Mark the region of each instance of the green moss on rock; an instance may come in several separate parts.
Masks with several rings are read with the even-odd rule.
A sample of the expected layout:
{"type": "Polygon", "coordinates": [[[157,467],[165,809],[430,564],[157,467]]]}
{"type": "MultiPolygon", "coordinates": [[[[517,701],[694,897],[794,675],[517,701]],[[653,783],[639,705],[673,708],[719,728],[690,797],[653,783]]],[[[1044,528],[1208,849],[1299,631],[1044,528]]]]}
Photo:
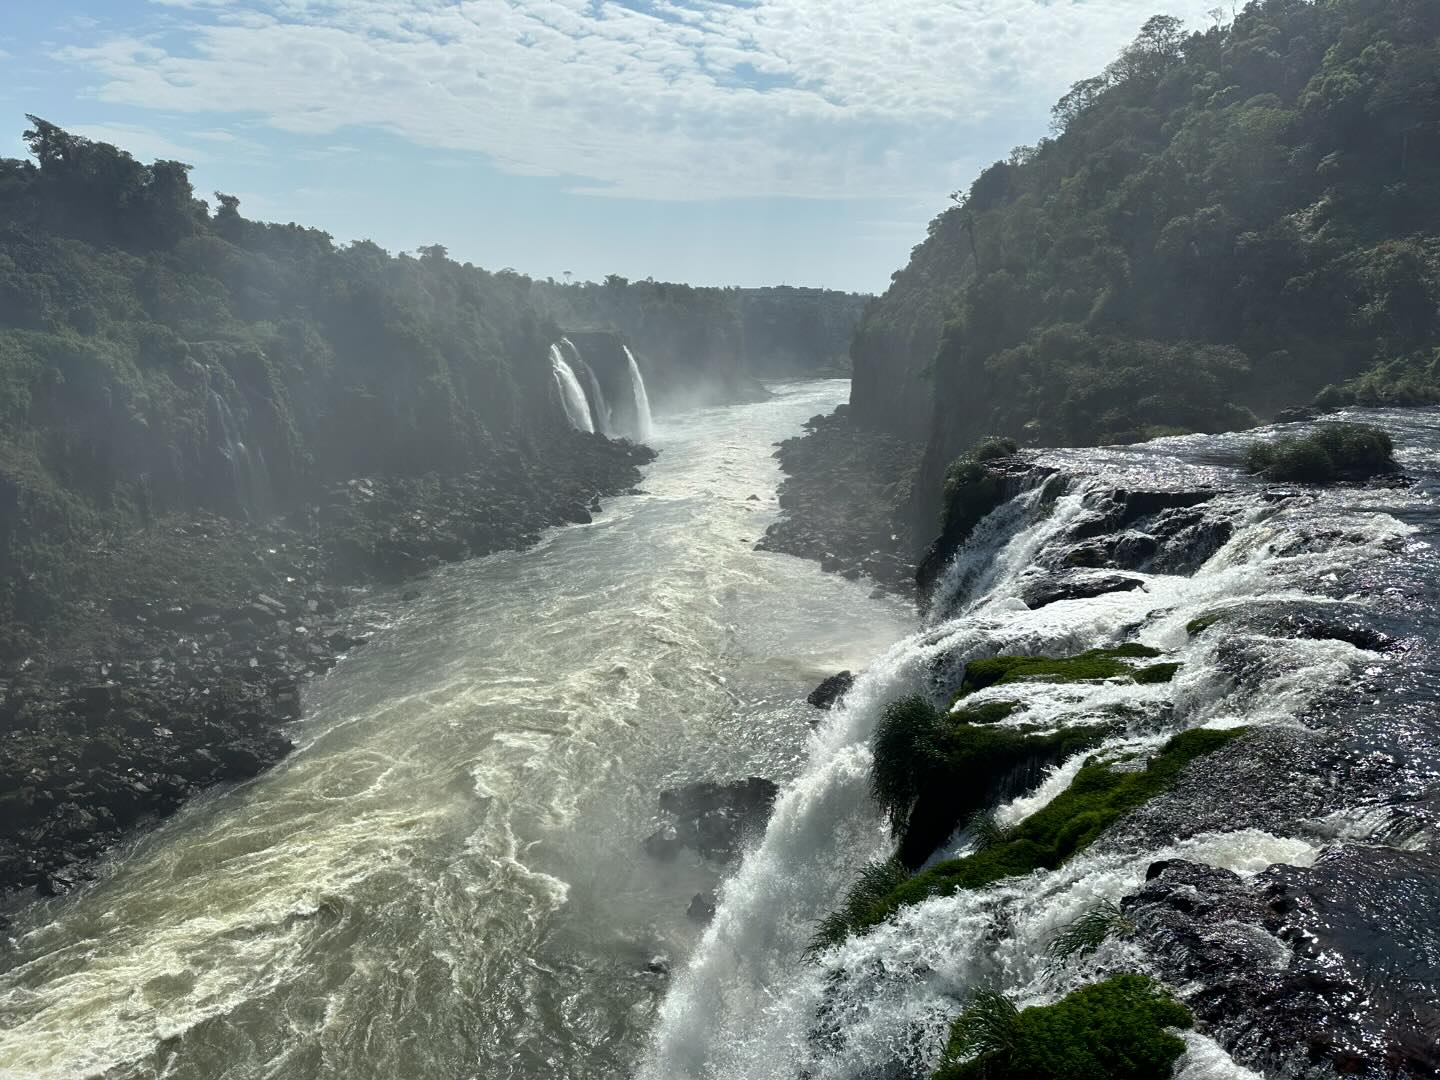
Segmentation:
{"type": "Polygon", "coordinates": [[[1181,665],[1175,662],[1165,662],[1140,668],[1133,673],[1132,678],[1138,684],[1150,685],[1167,683],[1173,680],[1181,665]]]}
{"type": "Polygon", "coordinates": [[[1167,1080],[1186,1045],[1171,1029],[1189,1029],[1194,1023],[1189,1010],[1149,977],[1123,973],[1075,991],[1058,1002],[1017,1011],[998,1006],[993,995],[977,995],[977,1000],[955,1022],[945,1059],[934,1080],[1167,1080]]]}
{"type": "Polygon", "coordinates": [[[831,943],[885,921],[903,906],[966,889],[981,888],[1005,878],[1057,867],[1095,841],[1118,818],[1171,787],[1185,765],[1241,736],[1246,728],[1221,729],[1192,729],[1172,737],[1141,771],[1121,771],[1101,762],[1082,767],[1066,790],[995,843],[971,855],[944,861],[901,882],[884,895],[869,894],[861,901],[846,900],[844,930],[835,938],[839,925],[828,922],[831,943]]]}
{"type": "Polygon", "coordinates": [[[1010,701],[987,702],[958,708],[953,707],[962,695],[958,692],[952,702],[951,721],[958,724],[977,724],[982,725],[999,723],[1009,717],[1021,707],[1020,702],[1010,701]]]}
{"type": "Polygon", "coordinates": [[[1156,658],[1162,654],[1157,650],[1140,644],[1131,643],[1110,649],[1097,649],[1066,658],[1053,658],[1034,656],[1001,656],[969,662],[966,666],[959,697],[991,686],[1022,682],[1049,682],[1064,683],[1094,681],[1131,675],[1136,671],[1126,660],[1156,658]]]}
{"type": "Polygon", "coordinates": [[[1192,620],[1185,625],[1188,636],[1196,636],[1218,622],[1223,616],[1219,613],[1209,613],[1192,620]]]}
{"type": "Polygon", "coordinates": [[[907,866],[918,866],[972,814],[991,801],[1015,774],[1035,770],[1097,745],[1115,730],[1115,725],[1090,725],[1045,732],[1029,727],[997,727],[993,722],[974,725],[937,709],[917,694],[891,704],[884,711],[873,738],[872,793],[889,818],[899,842],[898,859],[907,866]]]}

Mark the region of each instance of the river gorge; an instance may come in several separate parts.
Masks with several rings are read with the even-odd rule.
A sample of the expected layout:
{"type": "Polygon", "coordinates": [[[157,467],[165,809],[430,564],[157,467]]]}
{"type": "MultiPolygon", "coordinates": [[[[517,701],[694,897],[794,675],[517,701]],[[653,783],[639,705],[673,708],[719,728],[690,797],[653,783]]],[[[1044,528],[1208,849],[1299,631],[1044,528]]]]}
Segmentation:
{"type": "MultiPolygon", "coordinates": [[[[293,755],[251,782],[204,796],[112,858],[92,887],[26,909],[0,962],[0,1060],[13,1077],[641,1077],[645,1080],[894,1080],[929,1075],[966,995],[993,985],[1025,1004],[1049,1001],[1106,972],[1143,969],[1174,985],[1201,1022],[1174,1074],[1183,1080],[1313,1076],[1294,1047],[1303,1038],[1322,1061],[1392,1059],[1433,1022],[1437,942],[1423,915],[1435,901],[1435,552],[1440,420],[1432,411],[1356,412],[1394,432],[1409,482],[1296,489],[1245,477],[1236,466],[1252,434],[1174,437],[1134,446],[1022,454],[1006,495],[943,570],[921,628],[909,603],[805,561],[753,548],[776,514],[773,443],[845,400],[847,382],[778,383],[770,401],[657,417],[642,492],[610,500],[591,524],[550,531],[536,547],[438,568],[410,601],[382,592],[367,603],[375,640],[307,688],[293,755]],[[1088,760],[1146,759],[1179,730],[1248,730],[1056,870],[906,906],[891,920],[803,960],[816,923],[839,905],[859,869],[891,846],[870,795],[871,739],[885,705],[913,692],[947,701],[972,659],[1017,653],[1059,657],[1127,643],[1168,661],[1165,679],[993,687],[967,704],[1005,703],[1017,731],[1093,725],[1096,746],[1003,787],[994,820],[1012,828],[1059,796],[1088,760]],[[750,776],[782,785],[772,819],[738,866],[644,854],[663,789],[750,776]],[[1057,931],[1097,901],[1123,905],[1132,931],[1077,963],[1057,963],[1047,948],[1057,931]],[[842,667],[864,672],[830,714],[805,704],[806,691],[842,667]],[[717,889],[720,903],[708,929],[686,916],[691,897],[717,889]]],[[[927,863],[977,851],[975,831],[961,827],[927,863]]]]}

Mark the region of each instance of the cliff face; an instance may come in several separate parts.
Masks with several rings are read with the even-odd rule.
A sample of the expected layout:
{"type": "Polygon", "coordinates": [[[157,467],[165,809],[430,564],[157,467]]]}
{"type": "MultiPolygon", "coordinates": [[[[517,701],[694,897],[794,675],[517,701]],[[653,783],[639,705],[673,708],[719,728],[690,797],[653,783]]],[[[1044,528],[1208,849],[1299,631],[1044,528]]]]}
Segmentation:
{"type": "Polygon", "coordinates": [[[888,291],[868,304],[850,346],[853,369],[850,417],[859,426],[876,430],[910,442],[924,442],[930,433],[936,398],[933,365],[947,319],[959,299],[962,289],[973,276],[974,266],[959,209],[940,214],[931,224],[927,238],[913,250],[909,264],[894,275],[888,291]]]}

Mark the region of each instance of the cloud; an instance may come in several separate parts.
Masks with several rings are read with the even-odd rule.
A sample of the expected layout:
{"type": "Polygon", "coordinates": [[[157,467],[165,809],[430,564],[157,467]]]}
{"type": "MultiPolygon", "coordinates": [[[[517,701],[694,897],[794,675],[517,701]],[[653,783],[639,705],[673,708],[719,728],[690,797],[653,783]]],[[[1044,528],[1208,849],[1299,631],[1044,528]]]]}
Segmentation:
{"type": "Polygon", "coordinates": [[[65,126],[67,130],[95,141],[110,143],[129,152],[138,159],[147,162],[155,160],[178,160],[193,164],[205,161],[207,156],[202,152],[175,142],[165,135],[144,126],[124,123],[94,122],[67,122],[65,126]]]}
{"type": "MultiPolygon", "coordinates": [[[[1154,11],[1156,0],[750,0],[628,0],[348,0],[344,5],[295,0],[154,0],[172,11],[164,38],[112,37],[60,50],[57,55],[98,75],[97,94],[109,103],[182,113],[247,115],[270,127],[328,142],[349,129],[381,129],[425,148],[484,153],[501,169],[518,174],[575,178],[576,189],[615,195],[673,199],[758,196],[935,198],[1005,149],[996,140],[1032,141],[1040,132],[1013,128],[1018,120],[1034,121],[1074,81],[1100,69],[1154,11]]],[[[1161,0],[1161,6],[1198,22],[1210,0],[1161,0]]]]}

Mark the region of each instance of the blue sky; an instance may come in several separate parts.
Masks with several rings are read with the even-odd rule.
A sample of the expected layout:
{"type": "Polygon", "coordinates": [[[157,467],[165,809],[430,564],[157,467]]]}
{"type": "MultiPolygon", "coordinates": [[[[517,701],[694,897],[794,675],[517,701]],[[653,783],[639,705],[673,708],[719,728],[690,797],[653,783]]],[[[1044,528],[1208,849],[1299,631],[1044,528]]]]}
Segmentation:
{"type": "Polygon", "coordinates": [[[1049,106],[1071,83],[1101,69],[1149,15],[1165,10],[1203,27],[1211,0],[0,0],[0,155],[19,155],[25,112],[124,147],[145,161],[165,156],[191,162],[198,190],[236,193],[247,216],[321,226],[342,242],[365,237],[395,251],[439,241],[458,259],[535,274],[597,279],[608,273],[710,284],[799,284],[879,291],[923,236],[927,221],[986,164],[1046,134],[1049,106]]]}

